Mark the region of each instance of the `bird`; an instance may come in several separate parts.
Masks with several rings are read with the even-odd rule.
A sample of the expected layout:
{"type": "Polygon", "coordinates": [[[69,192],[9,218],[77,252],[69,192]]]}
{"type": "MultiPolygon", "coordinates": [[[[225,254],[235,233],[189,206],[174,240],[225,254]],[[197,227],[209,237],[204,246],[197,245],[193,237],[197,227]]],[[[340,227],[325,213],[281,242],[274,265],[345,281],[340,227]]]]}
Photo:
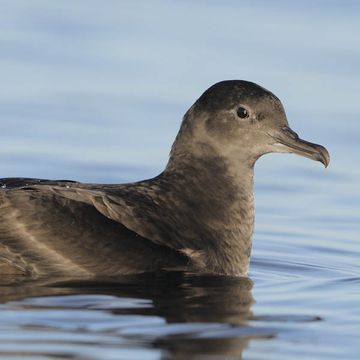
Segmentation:
{"type": "Polygon", "coordinates": [[[322,163],[327,167],[331,158],[325,147],[301,139],[289,126],[284,108],[278,97],[263,87],[252,82],[243,80],[224,80],[213,85],[200,96],[184,115],[179,131],[171,148],[168,163],[160,174],[150,179],[124,184],[95,184],[64,180],[50,180],[27,178],[0,178],[0,274],[5,274],[35,277],[60,276],[84,277],[115,276],[150,272],[175,270],[230,276],[247,276],[251,252],[255,214],[253,189],[254,181],[254,166],[257,159],[266,153],[294,153],[322,163]]]}

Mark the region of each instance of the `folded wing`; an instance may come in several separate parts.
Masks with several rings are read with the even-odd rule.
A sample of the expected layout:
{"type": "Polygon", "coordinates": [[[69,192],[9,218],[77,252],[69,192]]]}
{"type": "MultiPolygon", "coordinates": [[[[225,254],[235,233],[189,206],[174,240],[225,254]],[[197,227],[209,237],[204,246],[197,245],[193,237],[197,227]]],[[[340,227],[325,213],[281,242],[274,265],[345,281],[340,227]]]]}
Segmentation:
{"type": "Polygon", "coordinates": [[[187,259],[185,255],[169,247],[151,240],[125,226],[121,221],[122,217],[129,219],[131,215],[131,209],[126,207],[126,203],[117,202],[116,207],[106,204],[111,200],[97,185],[86,185],[67,181],[57,182],[29,179],[6,179],[0,181],[3,190],[0,191],[0,273],[18,273],[35,275],[50,274],[85,276],[102,275],[106,276],[157,270],[163,268],[181,267],[186,265],[187,259]]]}

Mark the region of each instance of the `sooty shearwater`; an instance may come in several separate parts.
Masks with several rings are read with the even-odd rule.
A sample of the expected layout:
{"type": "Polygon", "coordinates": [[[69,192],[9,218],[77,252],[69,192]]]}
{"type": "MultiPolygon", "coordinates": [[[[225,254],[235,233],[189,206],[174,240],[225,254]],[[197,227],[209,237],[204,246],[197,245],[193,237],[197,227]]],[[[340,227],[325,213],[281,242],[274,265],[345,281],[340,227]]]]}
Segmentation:
{"type": "Polygon", "coordinates": [[[152,179],[126,184],[87,184],[70,181],[57,181],[22,178],[0,179],[0,274],[93,276],[110,276],[168,269],[175,269],[240,276],[247,274],[251,249],[254,219],[253,186],[253,170],[256,160],[264,154],[272,152],[295,153],[321,162],[327,167],[330,156],[324,147],[300,139],[296,133],[289,128],[284,109],[279,99],[269,91],[252,82],[236,80],[219,82],[207,89],[186,113],[170,153],[170,158],[164,172],[152,179]]]}

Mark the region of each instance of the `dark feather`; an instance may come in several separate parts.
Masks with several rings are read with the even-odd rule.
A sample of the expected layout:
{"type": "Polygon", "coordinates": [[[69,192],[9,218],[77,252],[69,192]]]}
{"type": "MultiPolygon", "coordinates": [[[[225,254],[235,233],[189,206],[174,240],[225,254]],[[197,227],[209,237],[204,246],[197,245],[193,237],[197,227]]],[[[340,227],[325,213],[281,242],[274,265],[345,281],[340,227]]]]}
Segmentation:
{"type": "Polygon", "coordinates": [[[185,266],[187,261],[184,255],[165,246],[158,245],[130,230],[120,223],[103,216],[92,204],[96,199],[97,191],[93,193],[89,190],[77,188],[75,182],[54,182],[31,179],[2,179],[0,182],[7,185],[7,189],[0,192],[0,271],[10,273],[14,272],[34,275],[39,274],[76,274],[77,276],[112,275],[156,270],[168,267],[185,266]],[[71,184],[74,188],[66,188],[71,184]]]}

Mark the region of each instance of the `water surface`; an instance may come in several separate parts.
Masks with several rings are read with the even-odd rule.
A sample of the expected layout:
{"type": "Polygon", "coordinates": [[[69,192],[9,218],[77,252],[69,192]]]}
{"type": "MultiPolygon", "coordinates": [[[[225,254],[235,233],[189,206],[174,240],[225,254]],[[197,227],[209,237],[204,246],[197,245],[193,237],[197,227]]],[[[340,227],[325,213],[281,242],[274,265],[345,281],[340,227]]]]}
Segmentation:
{"type": "Polygon", "coordinates": [[[285,1],[200,1],[196,2],[100,1],[53,2],[16,0],[1,3],[0,22],[0,177],[15,176],[68,179],[92,182],[120,182],[137,180],[157,175],[166,164],[168,153],[185,111],[206,88],[218,80],[239,78],[255,81],[273,91],[284,103],[290,124],[304,139],[325,145],[331,153],[330,167],[324,170],[319,163],[291,155],[266,155],[256,164],[256,222],[250,280],[179,273],[165,273],[81,282],[69,279],[49,279],[30,281],[23,279],[0,279],[0,357],[7,359],[154,359],[181,358],[308,359],[358,359],[360,351],[358,338],[360,330],[360,232],[359,101],[360,49],[358,36],[360,3],[356,1],[322,0],[298,3],[285,1]]]}

